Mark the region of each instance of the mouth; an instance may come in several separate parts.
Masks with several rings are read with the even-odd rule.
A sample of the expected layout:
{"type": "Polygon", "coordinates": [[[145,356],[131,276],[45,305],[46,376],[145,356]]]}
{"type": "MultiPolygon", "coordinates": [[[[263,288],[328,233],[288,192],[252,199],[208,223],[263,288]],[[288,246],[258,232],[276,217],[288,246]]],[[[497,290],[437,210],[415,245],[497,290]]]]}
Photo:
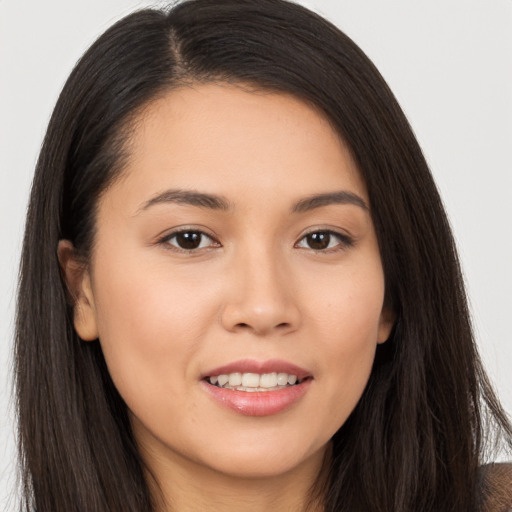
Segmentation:
{"type": "Polygon", "coordinates": [[[306,378],[299,378],[296,374],[281,372],[273,372],[260,374],[248,372],[244,373],[240,372],[231,372],[233,373],[208,376],[205,378],[206,382],[218,388],[249,392],[265,392],[276,391],[290,387],[300,385],[306,378]]]}
{"type": "Polygon", "coordinates": [[[221,406],[246,416],[270,416],[284,411],[300,401],[308,391],[313,380],[311,373],[304,369],[284,361],[274,360],[263,362],[248,360],[235,362],[212,370],[202,376],[203,388],[212,399],[221,406]]]}

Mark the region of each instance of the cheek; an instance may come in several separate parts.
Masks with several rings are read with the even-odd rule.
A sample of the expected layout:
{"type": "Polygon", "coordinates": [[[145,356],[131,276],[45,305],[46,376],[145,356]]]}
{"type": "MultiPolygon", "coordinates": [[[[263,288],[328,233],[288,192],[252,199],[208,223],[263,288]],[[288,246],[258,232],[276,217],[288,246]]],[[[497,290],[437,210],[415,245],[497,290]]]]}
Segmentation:
{"type": "Polygon", "coordinates": [[[99,285],[95,295],[99,337],[106,362],[113,380],[126,401],[130,402],[130,397],[125,395],[144,389],[147,394],[168,392],[169,388],[183,381],[191,369],[190,360],[200,344],[205,330],[215,315],[215,309],[207,288],[203,287],[202,294],[191,276],[169,275],[168,270],[159,265],[142,265],[125,257],[123,263],[120,257],[110,264],[105,261],[97,270],[95,277],[99,285]],[[135,379],[138,383],[137,389],[133,389],[135,379]],[[152,387],[148,391],[145,386],[152,387]]]}
{"type": "Polygon", "coordinates": [[[317,330],[322,334],[321,339],[329,340],[329,345],[334,352],[357,351],[367,344],[374,345],[377,340],[382,311],[384,294],[384,279],[380,261],[376,258],[365,264],[341,269],[337,275],[317,275],[316,290],[311,290],[309,294],[317,299],[311,301],[310,320],[317,330]]]}
{"type": "Polygon", "coordinates": [[[380,266],[369,267],[361,274],[355,273],[340,280],[339,286],[331,287],[316,304],[311,314],[315,343],[315,351],[322,354],[325,369],[319,376],[319,382],[325,391],[324,410],[333,411],[331,419],[333,433],[342,425],[358,402],[368,381],[374,360],[382,309],[384,290],[384,282],[380,266]]]}

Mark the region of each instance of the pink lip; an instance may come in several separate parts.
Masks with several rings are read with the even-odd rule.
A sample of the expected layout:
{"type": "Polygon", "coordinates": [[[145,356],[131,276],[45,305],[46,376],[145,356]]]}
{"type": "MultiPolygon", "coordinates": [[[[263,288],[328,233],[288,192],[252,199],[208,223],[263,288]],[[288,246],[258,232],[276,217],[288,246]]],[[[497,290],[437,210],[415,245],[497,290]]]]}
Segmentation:
{"type": "Polygon", "coordinates": [[[220,388],[209,383],[204,379],[200,383],[213,399],[221,405],[241,414],[248,416],[269,416],[283,411],[302,398],[309,388],[313,379],[306,379],[302,383],[275,391],[259,392],[249,392],[220,388]]]}
{"type": "Polygon", "coordinates": [[[276,372],[279,373],[286,373],[296,375],[300,380],[312,375],[307,370],[298,366],[282,360],[275,359],[264,361],[258,361],[247,359],[233,362],[210,370],[202,374],[201,378],[203,379],[207,377],[233,373],[235,372],[246,373],[256,373],[260,374],[276,372]]]}
{"type": "Polygon", "coordinates": [[[238,413],[248,416],[267,416],[279,413],[287,409],[302,398],[310,387],[312,380],[310,372],[297,366],[281,360],[272,360],[261,362],[250,360],[241,360],[210,370],[202,376],[201,384],[207,393],[219,404],[238,413]],[[262,373],[281,372],[295,375],[300,379],[305,379],[299,384],[274,391],[256,392],[239,391],[217,387],[209,383],[206,377],[232,373],[234,372],[247,373],[262,373]]]}

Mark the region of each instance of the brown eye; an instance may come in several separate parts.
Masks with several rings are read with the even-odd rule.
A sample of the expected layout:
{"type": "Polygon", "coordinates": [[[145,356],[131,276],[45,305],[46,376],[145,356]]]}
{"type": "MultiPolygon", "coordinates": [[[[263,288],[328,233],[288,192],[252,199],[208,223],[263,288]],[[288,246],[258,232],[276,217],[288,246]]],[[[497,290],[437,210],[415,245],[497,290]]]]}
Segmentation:
{"type": "Polygon", "coordinates": [[[343,249],[353,245],[353,241],[349,236],[332,231],[326,230],[324,231],[317,231],[311,232],[303,237],[297,244],[296,246],[301,248],[310,249],[317,251],[321,251],[343,249]]]}
{"type": "Polygon", "coordinates": [[[200,249],[217,245],[215,241],[211,237],[200,231],[195,231],[191,230],[189,231],[182,231],[171,235],[165,238],[164,242],[178,249],[189,251],[200,249]]]}
{"type": "Polygon", "coordinates": [[[316,233],[311,233],[306,236],[306,242],[309,247],[315,250],[322,250],[328,248],[331,240],[331,234],[328,232],[314,232],[316,233]]]}
{"type": "Polygon", "coordinates": [[[201,243],[202,235],[197,232],[183,232],[176,235],[176,242],[179,247],[185,249],[195,249],[199,247],[201,243]]]}

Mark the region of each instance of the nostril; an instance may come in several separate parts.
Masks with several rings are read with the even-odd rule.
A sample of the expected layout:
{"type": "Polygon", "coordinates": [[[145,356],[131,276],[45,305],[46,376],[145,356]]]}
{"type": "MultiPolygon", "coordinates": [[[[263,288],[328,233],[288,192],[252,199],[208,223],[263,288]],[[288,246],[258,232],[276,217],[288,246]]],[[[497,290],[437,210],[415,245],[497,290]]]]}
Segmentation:
{"type": "MultiPolygon", "coordinates": [[[[267,331],[267,329],[265,329],[257,328],[248,323],[242,322],[240,322],[236,324],[235,328],[244,330],[246,329],[250,329],[259,332],[267,331]]],[[[291,324],[287,322],[284,322],[277,324],[274,328],[281,331],[285,330],[290,328],[291,324]]]]}

